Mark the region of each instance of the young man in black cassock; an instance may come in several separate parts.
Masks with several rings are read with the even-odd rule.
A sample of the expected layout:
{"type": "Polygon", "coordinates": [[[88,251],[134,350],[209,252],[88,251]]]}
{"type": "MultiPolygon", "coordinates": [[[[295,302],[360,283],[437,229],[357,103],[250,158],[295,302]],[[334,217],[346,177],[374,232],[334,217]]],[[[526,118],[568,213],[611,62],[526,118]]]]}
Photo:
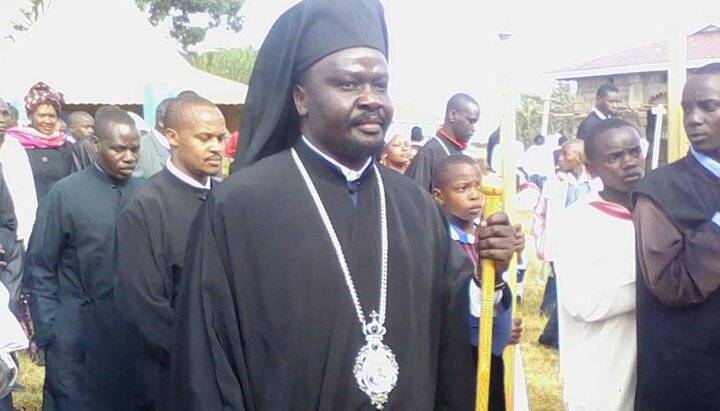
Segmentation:
{"type": "Polygon", "coordinates": [[[427,191],[432,193],[432,187],[431,183],[433,168],[438,161],[450,155],[461,154],[466,147],[475,130],[475,125],[478,121],[480,116],[480,109],[478,104],[473,98],[466,94],[459,93],[451,97],[447,103],[446,107],[444,124],[437,132],[417,153],[405,174],[417,182],[427,191]]]}
{"type": "Polygon", "coordinates": [[[651,172],[640,185],[636,197],[635,218],[639,269],[637,284],[638,376],[635,410],[640,411],[703,411],[720,409],[720,300],[720,151],[720,62],[699,68],[687,81],[682,96],[685,129],[692,146],[688,155],[674,163],[651,172]]]}
{"type": "Polygon", "coordinates": [[[174,298],[177,284],[182,273],[186,245],[191,224],[201,205],[206,198],[213,184],[211,177],[217,175],[221,168],[225,140],[228,133],[223,115],[213,103],[201,97],[191,96],[174,99],[168,107],[165,118],[165,133],[173,151],[165,169],[154,175],[142,186],[119,214],[117,232],[118,256],[118,283],[116,292],[118,303],[138,332],[143,344],[142,354],[138,357],[136,376],[140,410],[165,410],[168,403],[170,354],[173,336],[174,298]]]}
{"type": "MultiPolygon", "coordinates": [[[[274,25],[260,50],[248,96],[242,145],[234,174],[214,190],[199,212],[189,236],[186,265],[176,304],[175,346],[172,356],[173,411],[257,410],[406,410],[461,410],[472,409],[474,385],[467,327],[468,293],[472,264],[462,253],[452,255],[442,216],[428,194],[415,183],[374,163],[394,111],[388,96],[387,40],[382,7],[377,0],[305,0],[287,11],[274,25]]],[[[481,256],[495,258],[504,268],[513,252],[515,233],[504,215],[496,215],[491,225],[478,231],[481,256]]]]}
{"type": "Polygon", "coordinates": [[[132,359],[135,355],[128,337],[128,327],[116,307],[113,295],[116,279],[114,260],[116,222],[120,208],[140,185],[140,180],[130,177],[137,163],[140,144],[139,133],[128,114],[113,105],[100,108],[96,114],[97,160],[95,165],[61,180],[55,184],[41,202],[27,252],[26,278],[37,343],[46,353],[46,371],[43,405],[43,411],[97,411],[130,410],[132,403],[132,359]]]}

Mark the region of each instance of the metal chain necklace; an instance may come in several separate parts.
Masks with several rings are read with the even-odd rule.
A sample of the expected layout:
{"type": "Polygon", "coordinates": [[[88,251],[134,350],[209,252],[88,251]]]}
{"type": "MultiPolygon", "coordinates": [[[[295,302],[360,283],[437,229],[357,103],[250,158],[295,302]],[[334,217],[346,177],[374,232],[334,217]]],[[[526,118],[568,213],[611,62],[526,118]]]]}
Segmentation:
{"type": "Polygon", "coordinates": [[[361,349],[357,356],[353,371],[359,388],[369,396],[372,404],[379,410],[383,409],[398,380],[399,368],[395,356],[388,346],[382,342],[386,331],[384,324],[386,317],[387,295],[388,247],[387,218],[385,191],[381,175],[375,164],[373,168],[377,179],[380,204],[381,251],[381,269],[380,302],[378,312],[372,311],[370,315],[371,322],[367,322],[341,245],[328,214],[314,184],[294,147],[290,152],[311,195],[335,250],[338,261],[344,275],[345,281],[353,301],[358,319],[361,324],[366,343],[361,349]]]}

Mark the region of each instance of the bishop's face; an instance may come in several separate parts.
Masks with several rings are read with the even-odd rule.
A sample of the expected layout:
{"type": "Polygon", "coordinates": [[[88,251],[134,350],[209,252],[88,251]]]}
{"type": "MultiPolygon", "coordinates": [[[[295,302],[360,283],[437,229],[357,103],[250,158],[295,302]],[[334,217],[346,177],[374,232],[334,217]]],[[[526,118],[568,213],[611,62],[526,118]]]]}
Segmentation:
{"type": "Polygon", "coordinates": [[[369,157],[379,153],[384,143],[384,136],[392,120],[393,108],[388,92],[388,73],[387,60],[381,52],[368,48],[351,48],[328,55],[310,67],[303,76],[293,95],[296,107],[301,119],[301,131],[321,150],[346,166],[353,168],[362,164],[369,157]]]}

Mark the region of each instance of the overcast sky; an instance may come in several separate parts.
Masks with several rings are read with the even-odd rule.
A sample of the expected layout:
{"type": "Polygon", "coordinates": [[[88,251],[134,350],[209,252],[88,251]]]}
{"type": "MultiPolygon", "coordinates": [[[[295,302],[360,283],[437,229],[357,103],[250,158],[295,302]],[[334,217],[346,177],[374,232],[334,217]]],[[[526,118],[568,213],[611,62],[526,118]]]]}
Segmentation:
{"type": "MultiPolygon", "coordinates": [[[[609,0],[601,1],[555,0],[533,1],[504,0],[490,6],[478,0],[409,1],[401,0],[384,0],[390,41],[391,91],[401,119],[404,111],[413,111],[424,117],[441,117],[446,99],[455,92],[465,91],[475,96],[483,107],[484,114],[479,135],[493,130],[498,120],[497,106],[502,87],[499,74],[511,67],[512,84],[520,89],[541,93],[551,84],[546,73],[552,70],[664,39],[673,31],[689,34],[711,23],[720,24],[720,0],[686,0],[663,5],[655,0],[609,0]],[[508,48],[502,47],[497,34],[502,31],[514,33],[508,48]]],[[[249,44],[258,48],[274,20],[297,0],[248,0],[242,11],[245,16],[245,28],[241,34],[211,33],[203,48],[249,44]]]]}
{"type": "MultiPolygon", "coordinates": [[[[487,2],[475,0],[382,0],[385,5],[390,41],[391,93],[398,109],[397,119],[420,116],[431,122],[440,118],[447,98],[455,92],[468,92],[478,99],[483,109],[480,134],[492,131],[498,120],[497,109],[499,95],[505,87],[499,73],[508,73],[516,90],[541,93],[549,89],[548,71],[664,39],[669,32],[675,31],[689,34],[711,23],[720,24],[720,0],[695,0],[671,1],[664,5],[656,0],[543,0],[503,0],[489,6],[487,2]],[[501,31],[514,33],[511,42],[502,47],[497,35],[501,31]]],[[[203,51],[219,47],[236,47],[249,44],[259,48],[268,30],[277,17],[298,0],[247,0],[241,12],[245,17],[245,28],[238,34],[216,30],[209,32],[206,42],[196,49],[203,51]]],[[[0,0],[0,15],[7,16],[7,11],[28,0],[0,0]]],[[[56,4],[69,0],[51,0],[56,4]]]]}

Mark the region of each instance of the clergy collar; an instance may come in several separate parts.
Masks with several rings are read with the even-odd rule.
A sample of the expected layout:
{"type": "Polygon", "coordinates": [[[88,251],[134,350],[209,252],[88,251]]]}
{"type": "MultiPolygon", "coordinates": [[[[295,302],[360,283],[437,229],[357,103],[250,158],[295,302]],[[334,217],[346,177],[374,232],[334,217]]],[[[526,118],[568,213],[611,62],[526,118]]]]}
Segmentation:
{"type": "Polygon", "coordinates": [[[114,188],[125,185],[132,177],[125,179],[118,179],[108,174],[97,161],[94,163],[94,167],[91,167],[95,175],[99,177],[101,180],[109,184],[114,188]]]}
{"type": "Polygon", "coordinates": [[[343,174],[347,182],[353,182],[361,178],[361,177],[372,162],[372,158],[369,157],[361,169],[356,171],[349,168],[341,164],[320,150],[314,145],[304,136],[302,136],[302,141],[316,154],[343,174]]]}
{"type": "Polygon", "coordinates": [[[692,155],[701,165],[715,176],[715,177],[720,178],[720,163],[706,155],[697,151],[691,147],[690,151],[692,155]]]}
{"type": "Polygon", "coordinates": [[[173,164],[170,157],[166,162],[166,167],[170,173],[184,183],[194,188],[207,190],[211,190],[211,178],[206,176],[206,183],[202,184],[185,173],[173,164]]]}
{"type": "Polygon", "coordinates": [[[604,120],[610,117],[611,116],[606,116],[606,115],[596,108],[593,108],[593,112],[602,120],[604,120]]]}
{"type": "Polygon", "coordinates": [[[166,150],[170,151],[171,149],[169,142],[166,137],[157,130],[153,128],[152,127],[151,132],[153,136],[166,150]]]}

